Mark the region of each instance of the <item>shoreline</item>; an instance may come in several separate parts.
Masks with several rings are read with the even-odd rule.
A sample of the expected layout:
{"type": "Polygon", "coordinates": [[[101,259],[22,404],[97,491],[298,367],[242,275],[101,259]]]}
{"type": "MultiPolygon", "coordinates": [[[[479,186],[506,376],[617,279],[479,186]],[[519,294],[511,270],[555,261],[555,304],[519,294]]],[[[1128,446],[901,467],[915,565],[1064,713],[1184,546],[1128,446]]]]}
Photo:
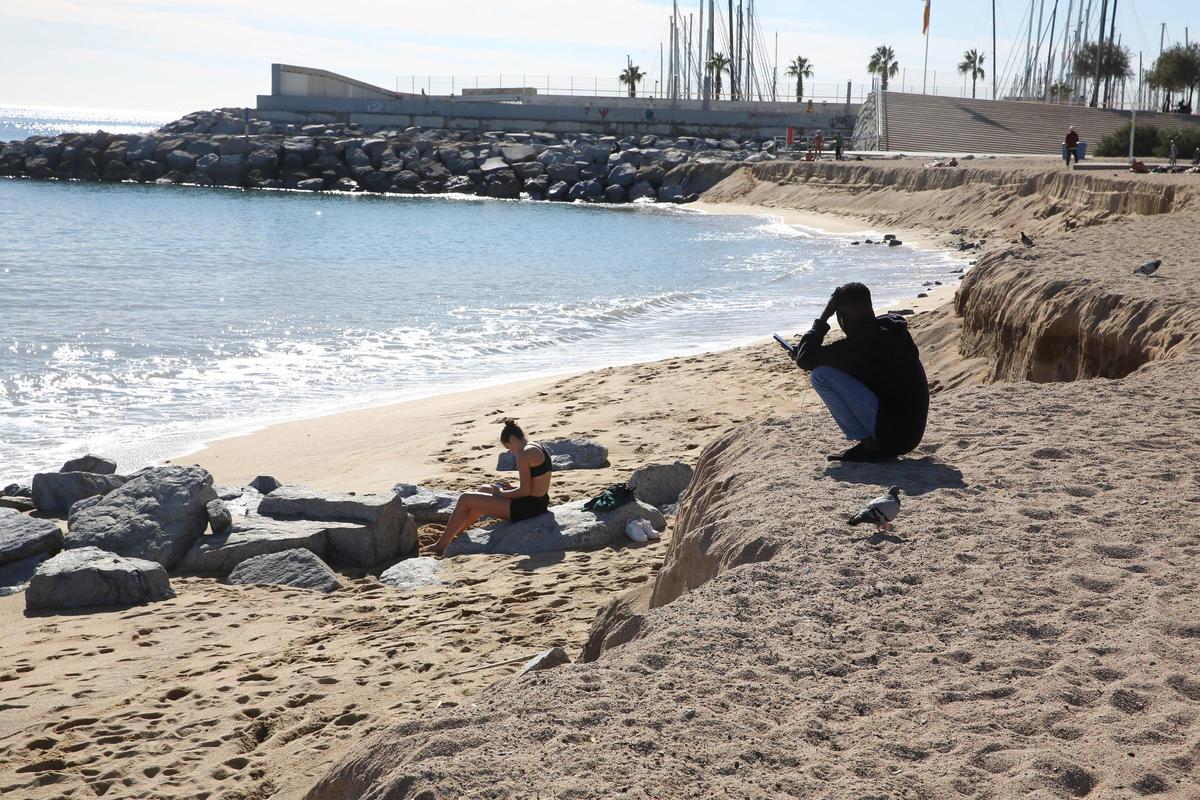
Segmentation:
{"type": "MultiPolygon", "coordinates": [[[[27,616],[19,595],[0,599],[14,664],[0,678],[19,712],[0,717],[1,782],[32,800],[93,793],[113,797],[290,797],[551,795],[568,785],[582,797],[670,795],[682,780],[696,796],[959,796],[975,788],[999,796],[1172,794],[1200,787],[1193,770],[1197,648],[1193,524],[1168,524],[1197,492],[1198,443],[1180,434],[1200,412],[1197,264],[1186,236],[1200,218],[1194,189],[1163,192],[1161,183],[1006,167],[966,174],[904,166],[847,168],[854,181],[800,181],[808,172],[753,168],[712,189],[707,199],[760,202],[762,217],[784,218],[777,204],[864,215],[912,243],[896,221],[987,241],[962,286],[953,273],[916,304],[910,326],[933,390],[921,444],[895,464],[829,464],[846,443],[803,375],[772,342],[465,391],[273,427],[229,444],[221,477],[262,466],[286,481],[345,491],[416,481],[451,491],[494,479],[500,416],[514,411],[533,439],[580,435],[608,446],[608,465],[553,474],[553,504],[594,494],[647,464],[683,460],[695,470],[661,540],[537,554],[456,556],[441,562],[443,584],[407,590],[355,570],[330,594],[171,575],[176,597],[146,606],[27,616]],[[904,500],[891,532],[846,525],[853,514],[892,484],[904,500]],[[520,660],[558,645],[576,663],[517,678],[520,660]],[[1153,277],[1133,273],[1151,246],[1162,267],[1153,277]],[[771,736],[747,744],[744,732],[763,729],[771,736]],[[1035,237],[1036,248],[1016,244],[1020,231],[1035,237]]],[[[788,335],[811,320],[750,314],[740,331],[785,318],[788,335]]],[[[439,525],[417,532],[427,544],[439,525]]]]}
{"type": "Polygon", "coordinates": [[[882,231],[877,224],[864,217],[857,217],[834,212],[819,212],[760,205],[706,201],[702,199],[679,207],[688,211],[726,215],[770,216],[785,224],[801,227],[823,235],[845,237],[856,235],[882,235],[886,233],[893,233],[906,244],[922,250],[946,250],[945,244],[939,242],[932,233],[915,227],[888,226],[886,231],[882,231]]]}
{"type": "MultiPolygon", "coordinates": [[[[512,413],[520,418],[526,408],[541,416],[547,404],[538,400],[550,395],[555,387],[615,372],[635,372],[642,368],[674,368],[674,362],[736,358],[739,353],[775,348],[773,339],[756,335],[740,343],[585,369],[490,383],[413,398],[270,423],[246,432],[207,440],[198,447],[168,459],[164,463],[196,463],[212,472],[217,483],[244,483],[259,474],[274,474],[286,482],[302,482],[315,488],[386,492],[397,482],[438,484],[439,488],[467,487],[460,470],[446,469],[456,442],[454,419],[479,426],[479,417],[512,413]],[[379,448],[376,437],[384,429],[395,448],[379,448]],[[356,458],[368,452],[374,454],[371,459],[356,458]]],[[[770,218],[811,230],[820,235],[844,235],[873,232],[878,229],[867,220],[833,213],[802,212],[771,207],[698,201],[684,212],[770,218]]],[[[953,300],[960,275],[949,275],[943,285],[927,287],[925,298],[907,297],[878,307],[877,312],[910,308],[913,317],[942,307],[953,300]]],[[[953,254],[925,232],[891,227],[909,246],[953,254]]],[[[494,472],[480,459],[472,457],[469,472],[480,475],[494,472]]],[[[804,330],[786,331],[786,335],[797,335],[804,330]]]]}

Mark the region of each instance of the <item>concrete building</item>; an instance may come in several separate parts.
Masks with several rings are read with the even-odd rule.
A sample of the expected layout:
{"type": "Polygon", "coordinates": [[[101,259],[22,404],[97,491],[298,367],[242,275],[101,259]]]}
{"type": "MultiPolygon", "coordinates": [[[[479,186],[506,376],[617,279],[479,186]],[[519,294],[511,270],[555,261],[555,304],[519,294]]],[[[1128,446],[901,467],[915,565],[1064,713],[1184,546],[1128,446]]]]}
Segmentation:
{"type": "Polygon", "coordinates": [[[427,96],[393,91],[320,69],[280,64],[272,64],[272,94],[257,96],[257,118],[279,123],[303,124],[329,122],[358,123],[365,131],[414,127],[468,130],[583,132],[618,135],[700,136],[717,138],[760,139],[785,135],[788,126],[803,132],[841,130],[848,136],[853,129],[859,104],[816,104],[810,113],[806,104],[714,101],[706,111],[702,100],[670,101],[641,98],[601,98],[541,94],[527,86],[498,93],[473,91],[470,95],[427,96]]]}

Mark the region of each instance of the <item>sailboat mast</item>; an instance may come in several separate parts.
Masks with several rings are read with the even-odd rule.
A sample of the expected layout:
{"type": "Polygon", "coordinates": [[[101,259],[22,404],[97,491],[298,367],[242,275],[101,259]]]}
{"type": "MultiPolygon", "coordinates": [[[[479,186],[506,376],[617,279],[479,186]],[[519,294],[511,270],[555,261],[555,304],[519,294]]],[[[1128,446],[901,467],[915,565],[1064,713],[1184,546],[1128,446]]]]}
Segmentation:
{"type": "Polygon", "coordinates": [[[1025,62],[1025,72],[1022,93],[1022,98],[1027,98],[1030,93],[1031,72],[1032,58],[1032,35],[1034,8],[1037,0],[1030,0],[1029,17],[1028,21],[1027,34],[1025,62]]]}
{"type": "Polygon", "coordinates": [[[754,21],[754,0],[748,0],[746,44],[748,85],[749,89],[748,93],[749,99],[753,100],[756,86],[755,73],[753,63],[754,21]]]}
{"type": "Polygon", "coordinates": [[[1048,42],[1048,53],[1046,70],[1044,76],[1044,99],[1049,97],[1050,93],[1050,89],[1053,79],[1054,47],[1054,40],[1057,11],[1059,0],[1055,0],[1052,12],[1048,42]]]}
{"type": "Polygon", "coordinates": [[[992,74],[992,100],[997,99],[997,58],[996,53],[997,49],[996,42],[996,0],[992,0],[992,50],[993,58],[991,70],[992,74]]]}
{"type": "Polygon", "coordinates": [[[735,58],[736,54],[735,37],[735,21],[733,5],[733,0],[728,0],[728,12],[729,34],[728,40],[729,50],[728,56],[730,85],[729,90],[729,96],[730,100],[736,99],[736,73],[735,58]]]}
{"type": "Polygon", "coordinates": [[[1101,0],[1101,14],[1097,40],[1095,72],[1095,81],[1089,105],[1092,107],[1097,107],[1099,100],[1099,93],[1103,74],[1102,67],[1104,48],[1104,35],[1107,18],[1107,0],[1101,0]]]}
{"type": "Polygon", "coordinates": [[[737,61],[738,67],[738,100],[742,100],[745,95],[745,73],[742,67],[742,57],[746,50],[742,45],[742,37],[745,32],[745,20],[742,15],[742,0],[738,0],[738,56],[737,61]]]}

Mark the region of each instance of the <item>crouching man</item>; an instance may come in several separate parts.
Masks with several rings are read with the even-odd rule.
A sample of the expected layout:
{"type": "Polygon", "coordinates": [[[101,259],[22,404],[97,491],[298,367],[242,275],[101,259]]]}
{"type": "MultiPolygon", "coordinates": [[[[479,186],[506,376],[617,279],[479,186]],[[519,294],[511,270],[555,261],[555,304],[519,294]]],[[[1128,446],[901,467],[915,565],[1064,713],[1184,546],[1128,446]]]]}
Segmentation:
{"type": "Polygon", "coordinates": [[[859,442],[844,453],[827,457],[831,460],[866,462],[887,461],[915,449],[923,436],[927,420],[929,397],[927,378],[904,318],[894,313],[876,317],[868,287],[855,281],[838,288],[809,332],[803,336],[795,352],[797,366],[809,372],[812,385],[847,438],[859,442]],[[846,338],[825,345],[822,341],[830,329],[828,320],[835,315],[846,338]]]}

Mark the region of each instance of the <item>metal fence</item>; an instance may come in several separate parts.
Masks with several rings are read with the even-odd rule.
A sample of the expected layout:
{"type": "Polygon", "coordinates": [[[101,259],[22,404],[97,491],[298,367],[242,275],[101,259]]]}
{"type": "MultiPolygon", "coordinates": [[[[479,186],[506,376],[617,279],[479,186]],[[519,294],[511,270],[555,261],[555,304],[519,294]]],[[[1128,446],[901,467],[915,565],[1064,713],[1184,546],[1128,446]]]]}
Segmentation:
{"type": "MultiPolygon", "coordinates": [[[[503,74],[457,76],[427,75],[401,75],[394,78],[393,91],[415,94],[423,92],[432,96],[462,95],[464,90],[507,89],[516,96],[523,89],[534,89],[538,94],[593,97],[629,97],[629,89],[615,76],[568,76],[507,73],[503,74]]],[[[750,102],[793,102],[795,98],[795,81],[781,77],[774,85],[762,85],[762,81],[751,91],[744,91],[739,100],[750,102]]],[[[804,102],[846,103],[848,82],[815,82],[805,81],[804,102]]],[[[661,100],[669,96],[668,80],[657,73],[647,75],[637,86],[636,97],[661,100]]],[[[702,83],[693,75],[691,80],[679,80],[679,99],[702,100],[702,83]]],[[[861,103],[871,91],[871,82],[849,82],[850,103],[861,103]]],[[[729,100],[729,81],[726,76],[722,81],[720,100],[729,100]]]]}
{"type": "MultiPolygon", "coordinates": [[[[394,78],[393,89],[398,92],[436,96],[462,95],[465,89],[510,90],[502,94],[518,95],[524,89],[534,89],[538,95],[621,98],[629,96],[629,90],[615,76],[573,76],[506,73],[457,76],[435,75],[399,75],[394,78]]],[[[976,81],[973,93],[970,79],[954,70],[931,69],[926,76],[919,70],[904,68],[889,84],[890,91],[964,98],[1041,101],[1086,106],[1086,100],[1079,95],[1063,98],[1021,97],[1000,85],[997,98],[993,98],[991,77],[976,81]]],[[[805,80],[803,102],[861,104],[871,92],[872,81],[828,81],[805,80]]],[[[1110,109],[1157,111],[1155,94],[1132,78],[1114,86],[1110,109]]],[[[760,82],[752,91],[743,92],[740,101],[793,102],[796,96],[795,80],[780,75],[777,81],[760,82]]],[[[649,71],[637,87],[636,97],[661,101],[670,95],[665,76],[649,71]]],[[[690,79],[680,79],[679,99],[701,100],[702,86],[694,73],[690,79]]],[[[729,81],[727,75],[722,81],[721,100],[729,101],[729,81]]]]}

